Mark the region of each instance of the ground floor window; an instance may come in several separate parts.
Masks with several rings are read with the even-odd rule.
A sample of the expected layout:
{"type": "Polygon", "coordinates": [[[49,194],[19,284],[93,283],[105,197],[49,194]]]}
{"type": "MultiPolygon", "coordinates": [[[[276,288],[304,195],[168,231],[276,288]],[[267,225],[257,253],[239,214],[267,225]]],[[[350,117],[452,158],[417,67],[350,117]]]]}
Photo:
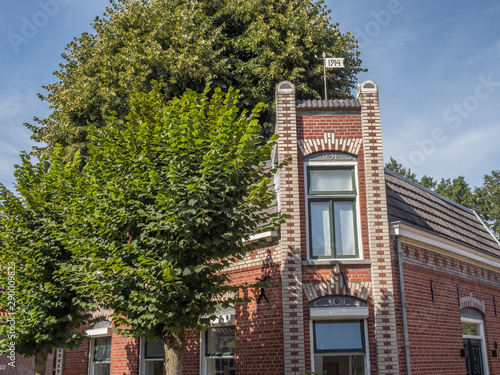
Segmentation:
{"type": "Polygon", "coordinates": [[[347,320],[343,321],[317,321],[313,322],[314,351],[314,372],[326,372],[327,375],[365,375],[366,350],[364,332],[364,322],[361,320],[347,320]]]}
{"type": "Polygon", "coordinates": [[[110,375],[110,369],[111,347],[111,337],[97,337],[92,340],[91,349],[91,370],[90,375],[110,375]]]}
{"type": "Polygon", "coordinates": [[[235,326],[219,326],[209,328],[204,334],[204,341],[205,345],[203,364],[203,369],[202,373],[205,375],[236,375],[235,356],[235,326]]]}
{"type": "Polygon", "coordinates": [[[486,356],[484,335],[483,320],[482,314],[473,309],[466,308],[461,310],[461,322],[467,373],[467,375],[488,375],[487,356],[486,356]]]}
{"type": "Polygon", "coordinates": [[[164,359],[163,361],[164,346],[162,341],[158,340],[149,340],[141,339],[141,375],[163,375],[164,359]]]}

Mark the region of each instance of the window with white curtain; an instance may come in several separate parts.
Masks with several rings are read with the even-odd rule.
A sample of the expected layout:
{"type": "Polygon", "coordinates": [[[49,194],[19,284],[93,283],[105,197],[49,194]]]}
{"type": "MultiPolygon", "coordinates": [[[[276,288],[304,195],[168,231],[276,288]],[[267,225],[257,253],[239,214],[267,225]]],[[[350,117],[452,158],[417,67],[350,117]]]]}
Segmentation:
{"type": "Polygon", "coordinates": [[[308,166],[307,171],[307,191],[309,226],[309,238],[310,256],[315,259],[328,258],[355,258],[359,256],[357,240],[356,217],[356,199],[357,195],[355,175],[353,166],[332,167],[316,166],[308,166]]]}
{"type": "Polygon", "coordinates": [[[236,375],[235,358],[235,326],[222,325],[220,326],[210,327],[203,335],[204,346],[202,372],[203,375],[236,375]]]}
{"type": "Polygon", "coordinates": [[[110,375],[111,344],[111,337],[107,336],[108,337],[99,337],[92,339],[91,346],[91,368],[90,375],[110,375]]]}

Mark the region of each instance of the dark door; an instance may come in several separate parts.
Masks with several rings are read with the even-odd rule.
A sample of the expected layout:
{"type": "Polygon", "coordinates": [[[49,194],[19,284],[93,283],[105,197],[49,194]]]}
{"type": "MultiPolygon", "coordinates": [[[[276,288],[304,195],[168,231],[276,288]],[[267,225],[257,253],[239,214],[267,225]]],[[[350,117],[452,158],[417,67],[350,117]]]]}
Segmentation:
{"type": "Polygon", "coordinates": [[[464,339],[464,345],[466,356],[467,375],[484,375],[482,361],[481,345],[481,341],[472,339],[464,339]]]}

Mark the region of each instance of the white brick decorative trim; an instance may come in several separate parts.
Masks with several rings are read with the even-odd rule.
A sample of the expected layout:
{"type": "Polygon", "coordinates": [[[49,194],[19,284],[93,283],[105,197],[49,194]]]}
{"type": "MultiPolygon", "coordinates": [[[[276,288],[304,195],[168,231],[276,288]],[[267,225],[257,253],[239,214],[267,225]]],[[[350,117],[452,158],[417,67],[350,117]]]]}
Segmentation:
{"type": "Polygon", "coordinates": [[[467,307],[474,308],[480,311],[484,314],[486,313],[485,302],[478,299],[472,296],[471,292],[469,296],[460,297],[460,309],[469,308],[467,307]]]}
{"type": "Polygon", "coordinates": [[[304,157],[316,152],[329,151],[340,151],[355,155],[358,155],[361,147],[362,142],[362,138],[335,138],[335,133],[331,132],[325,132],[323,138],[324,139],[299,139],[298,142],[299,147],[304,157]]]}
{"type": "Polygon", "coordinates": [[[346,295],[361,299],[366,301],[370,295],[371,289],[371,282],[366,282],[358,283],[349,281],[347,282],[348,290],[346,289],[341,276],[334,273],[328,281],[320,283],[304,283],[303,290],[304,294],[309,302],[315,299],[326,296],[335,295],[346,295]]]}

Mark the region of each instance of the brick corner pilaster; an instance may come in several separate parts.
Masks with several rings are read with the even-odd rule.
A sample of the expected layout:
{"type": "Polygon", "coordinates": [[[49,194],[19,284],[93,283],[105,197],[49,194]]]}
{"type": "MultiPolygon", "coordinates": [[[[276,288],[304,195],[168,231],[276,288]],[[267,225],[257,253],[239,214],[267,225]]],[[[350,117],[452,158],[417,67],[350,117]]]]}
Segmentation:
{"type": "Polygon", "coordinates": [[[301,246],[300,203],[298,197],[300,196],[299,181],[298,151],[295,91],[295,87],[291,82],[283,81],[276,86],[276,132],[280,137],[278,141],[278,157],[282,160],[291,158],[287,166],[280,171],[279,191],[281,212],[288,215],[287,223],[281,227],[281,256],[282,278],[283,324],[285,329],[283,334],[284,352],[284,372],[288,375],[297,375],[305,371],[305,343],[303,313],[301,246]]]}
{"type": "Polygon", "coordinates": [[[367,81],[358,85],[357,96],[361,106],[362,133],[364,154],[367,213],[370,258],[372,262],[371,270],[375,325],[375,334],[377,353],[378,374],[399,374],[399,355],[395,305],[394,301],[396,293],[393,276],[390,245],[384,170],[378,87],[374,82],[367,81]]]}

